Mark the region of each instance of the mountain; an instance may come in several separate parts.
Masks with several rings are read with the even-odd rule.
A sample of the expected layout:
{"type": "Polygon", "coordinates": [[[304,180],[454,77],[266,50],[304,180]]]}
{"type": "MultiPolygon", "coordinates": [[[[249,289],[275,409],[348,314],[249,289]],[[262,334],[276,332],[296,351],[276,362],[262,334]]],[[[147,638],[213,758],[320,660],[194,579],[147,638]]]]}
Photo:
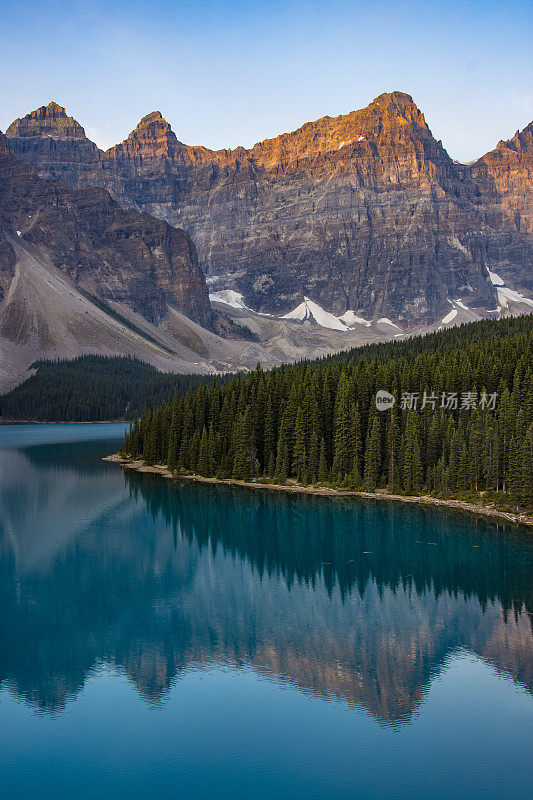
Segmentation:
{"type": "MultiPolygon", "coordinates": [[[[33,168],[22,164],[13,157],[3,139],[0,154],[0,210],[4,235],[17,235],[26,243],[31,243],[54,265],[85,290],[97,294],[100,298],[125,304],[151,322],[159,322],[165,315],[169,304],[173,304],[191,318],[206,326],[210,326],[211,312],[205,280],[199,267],[194,246],[186,233],[146,214],[124,209],[103,189],[88,187],[76,190],[62,182],[39,179],[33,168]]],[[[7,244],[10,253],[7,257],[6,268],[11,270],[13,248],[7,244]]]]}
{"type": "Polygon", "coordinates": [[[212,315],[204,276],[198,265],[195,248],[186,233],[135,209],[124,210],[104,189],[92,187],[73,189],[64,181],[39,179],[34,168],[15,159],[4,136],[0,136],[0,393],[9,390],[28,377],[32,364],[40,359],[71,358],[86,354],[135,356],[166,372],[205,373],[251,369],[260,361],[271,365],[333,352],[373,340],[391,338],[394,330],[382,326],[340,331],[320,327],[304,328],[298,323],[254,314],[246,308],[232,309],[226,304],[213,303],[216,309],[212,315]],[[232,310],[235,321],[226,313],[232,310]]]}
{"type": "Polygon", "coordinates": [[[255,311],[279,315],[290,314],[308,299],[339,318],[349,312],[366,320],[393,319],[405,329],[441,321],[457,300],[481,315],[503,306],[489,271],[514,290],[532,291],[532,125],[471,165],[456,164],[433,136],[424,117],[408,94],[393,92],[380,95],[364,109],[307,123],[296,131],[262,141],[250,149],[213,150],[181,143],[159,111],[146,115],[126,140],[102,154],[60,106],[53,103],[13,123],[7,131],[10,147],[19,158],[35,165],[43,177],[65,177],[74,187],[88,183],[105,187],[123,206],[135,206],[188,231],[198,249],[199,260],[215,291],[232,290],[242,295],[244,304],[255,311]]]}
{"type": "Polygon", "coordinates": [[[2,355],[0,382],[6,388],[20,380],[28,366],[38,357],[72,356],[84,352],[118,353],[140,356],[162,367],[176,369],[178,340],[166,345],[155,328],[172,312],[209,328],[211,324],[211,310],[204,276],[198,265],[195,248],[187,234],[163,221],[133,210],[125,210],[103,189],[91,187],[73,189],[65,182],[39,179],[34,168],[17,161],[9,149],[5,137],[0,133],[0,340],[2,355]]]}
{"type": "Polygon", "coordinates": [[[22,119],[17,119],[6,132],[11,148],[16,151],[16,158],[25,162],[38,165],[40,175],[45,178],[64,179],[76,187],[93,182],[92,170],[97,170],[103,154],[95,144],[86,137],[83,127],[75,120],[67,115],[64,108],[52,102],[33,111],[22,119]]]}

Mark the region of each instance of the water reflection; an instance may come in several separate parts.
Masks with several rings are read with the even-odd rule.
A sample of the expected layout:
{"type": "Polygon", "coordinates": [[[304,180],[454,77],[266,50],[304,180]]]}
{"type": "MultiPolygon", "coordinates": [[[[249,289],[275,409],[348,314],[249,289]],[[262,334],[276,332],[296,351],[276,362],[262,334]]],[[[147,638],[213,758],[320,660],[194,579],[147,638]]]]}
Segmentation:
{"type": "Polygon", "coordinates": [[[183,671],[221,663],[248,666],[317,694],[363,706],[385,724],[408,722],[434,678],[457,649],[466,648],[532,691],[533,685],[532,585],[533,545],[526,535],[488,522],[429,508],[278,495],[191,484],[177,486],[154,477],[128,473],[99,460],[110,444],[94,442],[49,445],[3,451],[0,472],[0,682],[40,710],[59,711],[79,690],[88,676],[102,661],[124,670],[144,697],[158,703],[183,671]]]}

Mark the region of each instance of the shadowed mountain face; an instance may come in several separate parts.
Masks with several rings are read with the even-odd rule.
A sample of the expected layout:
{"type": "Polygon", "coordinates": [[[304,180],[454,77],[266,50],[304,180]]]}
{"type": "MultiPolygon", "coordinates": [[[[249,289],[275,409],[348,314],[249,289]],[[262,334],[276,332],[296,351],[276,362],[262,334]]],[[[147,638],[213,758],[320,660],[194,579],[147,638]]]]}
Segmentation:
{"type": "Polygon", "coordinates": [[[42,710],[57,711],[75,696],[91,672],[102,661],[124,670],[143,696],[158,701],[184,672],[218,664],[244,665],[327,699],[338,698],[367,708],[383,724],[407,723],[450,656],[464,648],[533,691],[531,610],[532,542],[507,528],[434,509],[295,497],[196,485],[180,485],[132,473],[100,461],[102,453],[112,449],[109,443],[44,445],[2,452],[0,483],[0,683],[42,710]]]}
{"type": "Polygon", "coordinates": [[[514,288],[533,290],[530,267],[533,251],[531,235],[533,152],[531,125],[471,166],[455,164],[429,130],[424,117],[408,95],[397,92],[378,96],[367,108],[334,118],[326,117],[248,149],[216,150],[182,144],[158,111],[147,115],[125,141],[102,154],[54,103],[14,122],[7,131],[10,146],[20,159],[34,163],[43,177],[64,177],[76,186],[88,183],[106,187],[123,205],[134,205],[185,229],[194,238],[203,270],[217,279],[217,287],[238,289],[252,309],[275,313],[291,311],[306,296],[338,315],[350,309],[366,318],[391,317],[407,325],[435,321],[450,310],[449,300],[458,299],[477,309],[493,310],[498,303],[487,269],[498,274],[514,288]],[[51,120],[56,120],[58,132],[56,139],[51,120]],[[75,135],[65,137],[65,129],[74,130],[75,135]]]}
{"type": "MultiPolygon", "coordinates": [[[[327,354],[374,340],[391,338],[391,330],[378,327],[338,331],[315,327],[311,329],[289,322],[233,309],[249,329],[216,312],[213,320],[206,282],[190,237],[182,230],[134,208],[124,209],[105,189],[87,185],[75,189],[57,178],[66,177],[54,161],[47,181],[38,177],[35,168],[13,157],[6,138],[0,132],[0,393],[12,388],[28,376],[29,366],[39,359],[71,358],[91,352],[107,355],[134,355],[166,371],[200,373],[254,368],[258,361],[270,365],[327,354]]],[[[25,135],[26,153],[32,155],[34,146],[48,158],[64,157],[68,170],[84,162],[88,148],[99,159],[102,153],[88,146],[81,127],[53,103],[14,127],[25,135]],[[81,148],[65,157],[64,148],[81,148]]]]}
{"type": "MultiPolygon", "coordinates": [[[[169,305],[178,309],[194,320],[210,327],[211,315],[205,279],[198,265],[195,248],[186,233],[146,214],[133,210],[126,211],[103,189],[91,187],[73,189],[66,183],[39,179],[34,168],[17,161],[8,149],[6,139],[0,134],[0,299],[5,295],[14,275],[16,261],[14,249],[8,238],[21,239],[83,289],[103,299],[123,304],[141,315],[150,322],[157,323],[166,315],[169,305]]],[[[58,113],[55,107],[54,114],[43,116],[43,131],[59,129],[63,139],[49,138],[48,142],[83,142],[78,124],[58,113]]]]}

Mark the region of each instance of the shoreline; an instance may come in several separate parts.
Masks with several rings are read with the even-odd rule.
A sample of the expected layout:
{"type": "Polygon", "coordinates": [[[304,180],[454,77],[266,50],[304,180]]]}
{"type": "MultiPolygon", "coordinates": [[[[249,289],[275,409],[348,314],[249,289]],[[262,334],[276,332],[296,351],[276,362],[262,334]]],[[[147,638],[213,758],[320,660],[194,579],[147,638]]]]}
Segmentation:
{"type": "Polygon", "coordinates": [[[39,420],[5,419],[0,418],[0,425],[49,425],[81,425],[104,424],[120,424],[129,425],[132,420],[91,420],[73,421],[57,420],[53,421],[49,420],[39,420]]]}
{"type": "Polygon", "coordinates": [[[533,517],[525,514],[514,514],[491,507],[459,500],[434,498],[428,495],[420,496],[399,495],[381,491],[375,492],[370,492],[347,490],[338,490],[326,487],[319,487],[301,486],[297,484],[289,484],[283,485],[231,479],[222,479],[197,475],[176,475],[170,472],[167,467],[160,465],[146,465],[142,459],[124,458],[116,453],[103,457],[104,461],[116,463],[126,469],[131,469],[142,473],[155,474],[168,479],[190,481],[209,484],[236,486],[251,489],[265,489],[290,493],[332,497],[354,497],[363,499],[397,501],[406,503],[444,507],[503,520],[515,524],[533,527],[533,517]]]}

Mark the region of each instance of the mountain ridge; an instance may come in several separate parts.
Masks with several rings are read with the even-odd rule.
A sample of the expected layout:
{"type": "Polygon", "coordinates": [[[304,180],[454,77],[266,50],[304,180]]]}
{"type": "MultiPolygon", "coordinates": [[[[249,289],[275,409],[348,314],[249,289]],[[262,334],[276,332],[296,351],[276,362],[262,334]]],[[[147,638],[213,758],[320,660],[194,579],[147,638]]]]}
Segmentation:
{"type": "Polygon", "coordinates": [[[20,120],[9,127],[9,144],[17,156],[34,164],[44,177],[62,177],[75,186],[92,184],[105,187],[123,206],[141,209],[187,231],[197,246],[200,263],[216,290],[235,290],[243,295],[246,305],[258,312],[281,314],[290,312],[307,296],[337,316],[350,310],[365,318],[391,317],[407,328],[439,320],[454,297],[481,312],[495,308],[498,302],[488,271],[502,275],[508,284],[526,291],[533,290],[530,265],[533,259],[532,220],[531,125],[470,165],[456,164],[433,134],[411,96],[398,91],[380,94],[366,108],[306,123],[294,131],[256,143],[253,147],[216,150],[181,143],[159,110],[147,114],[124,141],[104,152],[89,151],[87,142],[71,139],[72,157],[54,149],[43,138],[14,135],[24,129],[20,120]]]}

